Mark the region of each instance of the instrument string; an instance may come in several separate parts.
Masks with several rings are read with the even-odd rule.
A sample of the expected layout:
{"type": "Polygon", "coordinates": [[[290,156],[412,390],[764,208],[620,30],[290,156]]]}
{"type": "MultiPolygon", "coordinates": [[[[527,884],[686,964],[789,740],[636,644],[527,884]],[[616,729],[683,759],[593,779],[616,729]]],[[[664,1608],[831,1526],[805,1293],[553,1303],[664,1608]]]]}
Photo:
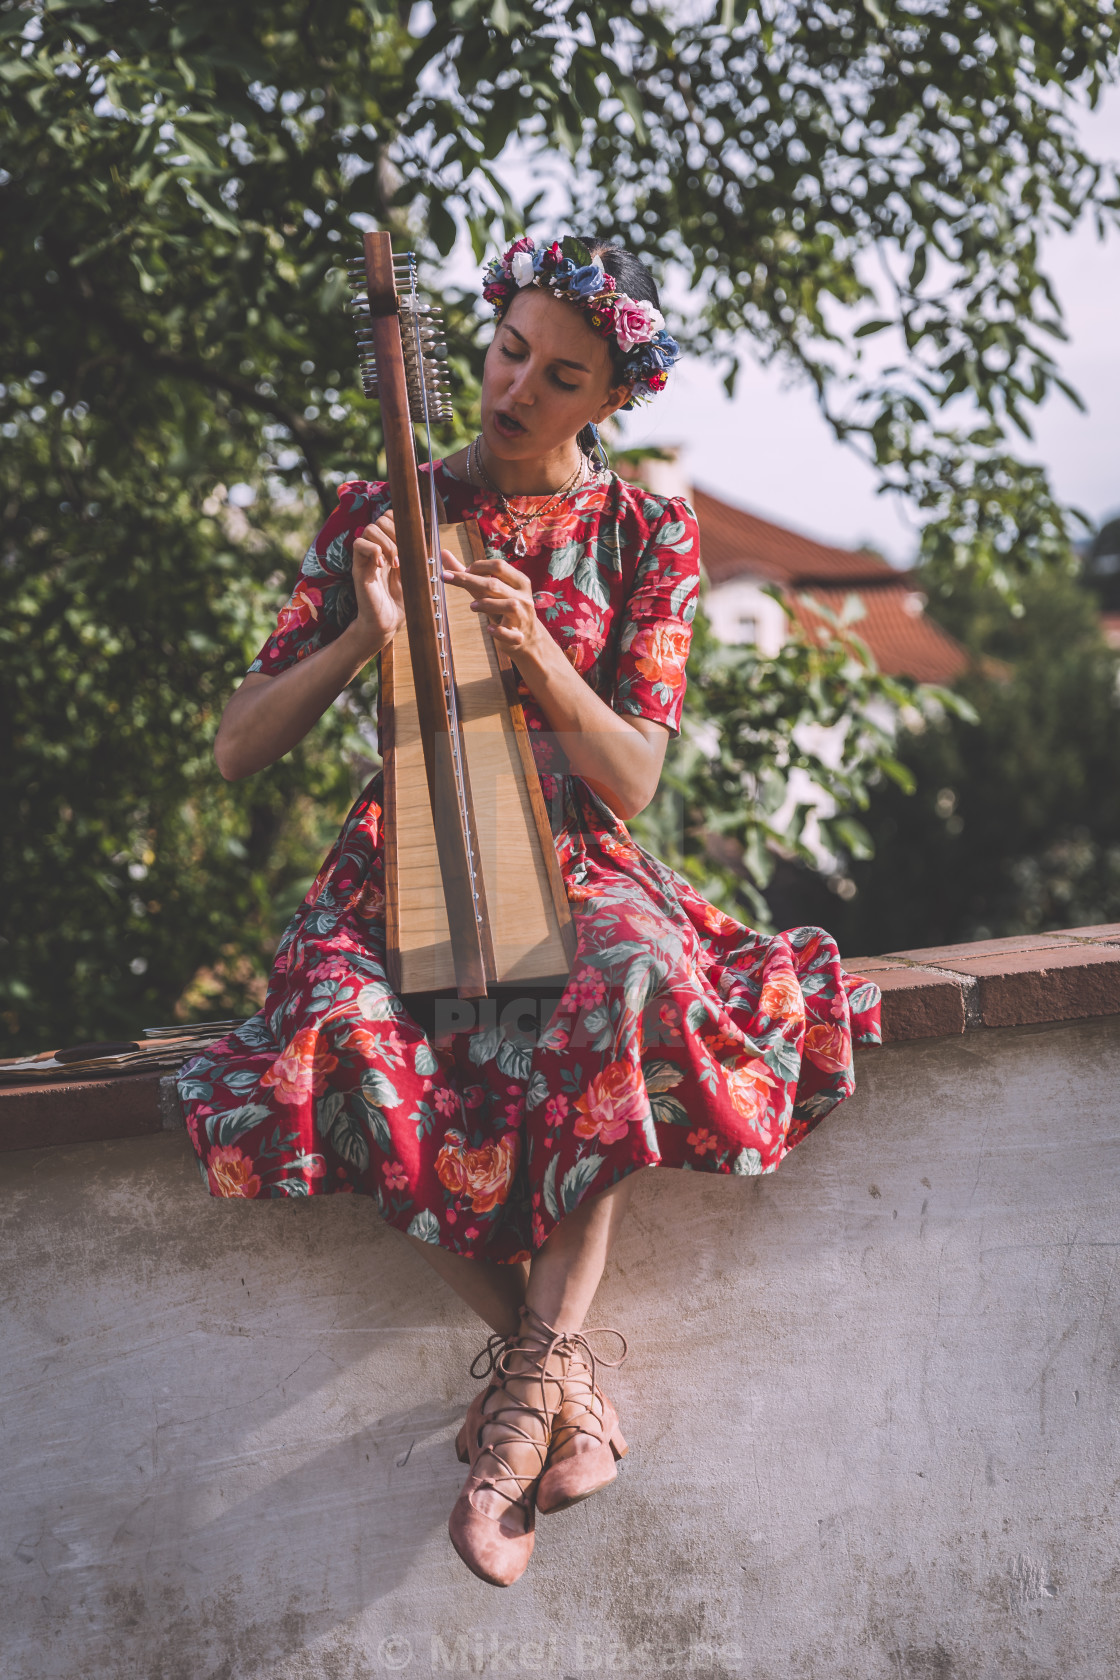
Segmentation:
{"type": "Polygon", "coordinates": [[[465,838],[473,911],[480,928],[483,922],[479,886],[480,867],[468,798],[461,725],[451,651],[446,589],[442,573],[438,492],[436,487],[426,360],[421,329],[421,310],[417,290],[415,264],[409,264],[409,313],[412,330],[416,370],[429,472],[428,567],[429,583],[436,625],[440,667],[450,725],[449,740],[460,820],[465,838]]]}

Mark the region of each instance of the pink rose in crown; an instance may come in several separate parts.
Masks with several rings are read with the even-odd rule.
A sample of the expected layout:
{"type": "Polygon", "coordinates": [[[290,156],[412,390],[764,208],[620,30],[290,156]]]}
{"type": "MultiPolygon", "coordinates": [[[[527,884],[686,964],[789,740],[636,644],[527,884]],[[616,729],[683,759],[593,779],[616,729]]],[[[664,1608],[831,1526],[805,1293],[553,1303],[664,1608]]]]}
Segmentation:
{"type": "Polygon", "coordinates": [[[620,349],[625,353],[640,344],[650,342],[664,325],[664,316],[651,303],[644,301],[637,302],[630,299],[619,299],[613,305],[614,329],[620,349]]]}

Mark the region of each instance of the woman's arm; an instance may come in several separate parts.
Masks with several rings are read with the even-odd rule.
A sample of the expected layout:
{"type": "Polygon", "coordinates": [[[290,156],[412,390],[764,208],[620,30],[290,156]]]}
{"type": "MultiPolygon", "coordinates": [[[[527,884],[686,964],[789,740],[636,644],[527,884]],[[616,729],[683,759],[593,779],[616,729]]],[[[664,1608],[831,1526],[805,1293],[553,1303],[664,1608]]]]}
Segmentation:
{"type": "Polygon", "coordinates": [[[467,570],[454,561],[444,573],[447,583],[466,589],[473,597],[472,609],[486,614],[495,643],[509,654],[545,716],[573,772],[583,778],[620,819],[628,820],[647,806],[656,790],[671,730],[665,726],[642,717],[624,718],[598,697],[574,669],[537,616],[530,581],[504,560],[478,560],[467,570]]]}
{"type": "Polygon", "coordinates": [[[225,707],[214,745],[215,759],[225,780],[237,781],[275,762],[301,741],[342,691],[395,635],[404,617],[392,515],[388,513],[356,537],[353,547],[353,575],[357,610],[355,618],[336,639],[274,677],[256,672],[247,676],[225,707]]]}

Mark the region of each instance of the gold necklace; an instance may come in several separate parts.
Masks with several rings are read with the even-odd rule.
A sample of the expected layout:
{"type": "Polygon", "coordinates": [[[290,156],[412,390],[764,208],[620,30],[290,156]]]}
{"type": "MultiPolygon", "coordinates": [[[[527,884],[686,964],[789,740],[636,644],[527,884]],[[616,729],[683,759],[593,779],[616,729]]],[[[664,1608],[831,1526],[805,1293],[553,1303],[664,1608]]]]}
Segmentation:
{"type": "Polygon", "coordinates": [[[504,514],[514,528],[501,544],[504,549],[512,540],[514,557],[522,558],[528,553],[528,545],[524,535],[525,529],[536,520],[542,518],[570,494],[583,486],[586,464],[582,453],[575,470],[565,485],[551,497],[544,507],[535,510],[522,519],[518,520],[503,492],[489,477],[482,462],[479,436],[474,441],[468,453],[468,478],[473,483],[482,482],[497,496],[504,514]]]}

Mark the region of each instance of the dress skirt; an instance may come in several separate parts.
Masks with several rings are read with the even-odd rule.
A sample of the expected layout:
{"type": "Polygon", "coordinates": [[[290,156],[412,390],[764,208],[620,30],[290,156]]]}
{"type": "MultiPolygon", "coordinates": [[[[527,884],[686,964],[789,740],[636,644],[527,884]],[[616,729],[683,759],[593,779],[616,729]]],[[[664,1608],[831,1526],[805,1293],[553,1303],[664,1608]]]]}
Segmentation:
{"type": "Polygon", "coordinates": [[[510,1262],[531,1256],[565,1214],[641,1166],[747,1175],[768,1174],[854,1086],[852,1044],[879,1042],[879,989],[842,971],[835,942],[821,928],[797,928],[772,936],[757,934],[704,901],[688,883],[643,850],[581,779],[545,777],[556,846],[579,940],[570,978],[558,998],[448,1004],[425,1021],[392,991],[386,976],[381,782],[377,776],[358,798],[308,895],[284,933],[260,1013],[184,1067],[177,1086],[205,1183],[216,1197],[267,1197],[356,1192],[372,1197],[387,1223],[461,1255],[510,1262]]]}

